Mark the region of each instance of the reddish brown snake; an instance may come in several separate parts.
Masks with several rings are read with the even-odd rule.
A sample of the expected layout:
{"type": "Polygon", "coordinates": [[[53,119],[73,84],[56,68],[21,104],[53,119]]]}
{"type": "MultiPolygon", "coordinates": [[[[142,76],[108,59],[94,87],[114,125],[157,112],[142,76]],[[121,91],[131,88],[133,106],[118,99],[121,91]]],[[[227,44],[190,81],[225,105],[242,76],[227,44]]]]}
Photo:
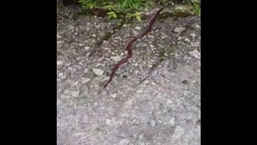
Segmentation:
{"type": "Polygon", "coordinates": [[[150,22],[148,27],[142,34],[135,37],[127,44],[126,49],[128,54],[126,58],[123,59],[115,65],[114,66],[110,75],[110,77],[108,81],[104,86],[103,88],[106,88],[107,86],[112,80],[114,76],[116,71],[117,71],[120,66],[121,65],[127,62],[128,62],[129,58],[131,58],[133,54],[132,55],[132,50],[131,48],[135,41],[137,41],[137,39],[140,39],[150,32],[153,25],[157,17],[163,9],[164,8],[160,8],[156,13],[152,20],[150,22]]]}

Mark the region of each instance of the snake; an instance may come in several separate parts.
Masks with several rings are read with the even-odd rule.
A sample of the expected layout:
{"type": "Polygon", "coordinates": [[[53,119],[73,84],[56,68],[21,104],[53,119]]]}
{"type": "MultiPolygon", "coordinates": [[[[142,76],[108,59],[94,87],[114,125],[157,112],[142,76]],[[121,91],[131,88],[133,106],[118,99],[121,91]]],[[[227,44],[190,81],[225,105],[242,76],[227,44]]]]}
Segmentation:
{"type": "Polygon", "coordinates": [[[132,38],[133,39],[129,41],[125,49],[126,49],[127,53],[127,57],[126,57],[118,62],[119,63],[115,64],[110,75],[109,79],[103,87],[104,88],[106,88],[108,85],[112,80],[113,79],[116,72],[121,65],[127,63],[129,59],[133,56],[132,47],[133,45],[137,40],[142,38],[150,32],[154,23],[155,22],[157,17],[163,9],[162,6],[160,9],[156,11],[156,13],[149,23],[149,24],[147,28],[143,33],[136,36],[132,38]]]}

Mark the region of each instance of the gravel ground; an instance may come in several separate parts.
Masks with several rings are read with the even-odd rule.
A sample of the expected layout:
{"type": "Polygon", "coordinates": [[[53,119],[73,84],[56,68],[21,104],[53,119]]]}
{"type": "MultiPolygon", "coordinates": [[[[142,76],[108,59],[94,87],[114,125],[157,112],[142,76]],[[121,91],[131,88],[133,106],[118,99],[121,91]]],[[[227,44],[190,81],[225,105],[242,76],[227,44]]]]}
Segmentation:
{"type": "MultiPolygon", "coordinates": [[[[128,63],[122,66],[118,71],[112,82],[104,89],[102,88],[104,84],[108,80],[111,69],[115,63],[126,56],[125,46],[134,36],[144,31],[153,15],[153,12],[145,21],[125,25],[118,30],[112,30],[115,26],[115,22],[106,22],[102,17],[86,16],[80,17],[74,21],[67,17],[58,17],[57,36],[57,145],[64,145],[179,145],[200,145],[200,18],[196,16],[175,19],[171,17],[164,20],[157,20],[154,25],[153,30],[146,36],[142,39],[137,41],[133,47],[133,56],[128,63]],[[107,34],[112,34],[109,39],[105,39],[107,34]]],[[[64,9],[59,12],[66,12],[70,9],[64,9]]]]}

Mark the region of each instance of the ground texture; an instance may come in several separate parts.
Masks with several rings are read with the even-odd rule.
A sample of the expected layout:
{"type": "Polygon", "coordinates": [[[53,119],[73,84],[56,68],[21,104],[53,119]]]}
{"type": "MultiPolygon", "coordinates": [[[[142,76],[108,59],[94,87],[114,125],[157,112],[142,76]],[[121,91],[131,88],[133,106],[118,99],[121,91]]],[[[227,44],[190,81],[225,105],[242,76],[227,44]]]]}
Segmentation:
{"type": "Polygon", "coordinates": [[[200,18],[196,16],[192,16],[181,18],[168,17],[162,20],[158,19],[155,23],[151,32],[142,39],[137,41],[133,47],[133,56],[128,63],[119,68],[112,82],[103,90],[103,86],[109,78],[113,65],[126,56],[125,46],[133,37],[143,32],[147,26],[154,13],[149,12],[149,16],[142,21],[124,25],[119,29],[113,29],[117,26],[115,22],[106,22],[104,18],[91,16],[83,16],[79,17],[74,21],[67,16],[61,15],[61,13],[69,13],[69,8],[58,10],[57,37],[57,144],[62,145],[180,145],[200,145],[200,18]]]}

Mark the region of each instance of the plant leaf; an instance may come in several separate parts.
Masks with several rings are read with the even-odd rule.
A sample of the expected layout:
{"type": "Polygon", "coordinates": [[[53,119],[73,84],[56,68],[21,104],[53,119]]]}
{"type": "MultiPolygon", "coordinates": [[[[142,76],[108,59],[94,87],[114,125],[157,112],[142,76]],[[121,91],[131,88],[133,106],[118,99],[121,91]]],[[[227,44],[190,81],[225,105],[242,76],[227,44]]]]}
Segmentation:
{"type": "Polygon", "coordinates": [[[113,10],[115,7],[112,5],[105,5],[104,8],[109,10],[113,10]]]}
{"type": "Polygon", "coordinates": [[[141,16],[140,15],[136,15],[136,19],[140,22],[142,21],[141,18],[141,16]]]}
{"type": "Polygon", "coordinates": [[[109,20],[111,18],[115,18],[116,19],[117,18],[117,14],[113,11],[107,13],[109,20]]]}

